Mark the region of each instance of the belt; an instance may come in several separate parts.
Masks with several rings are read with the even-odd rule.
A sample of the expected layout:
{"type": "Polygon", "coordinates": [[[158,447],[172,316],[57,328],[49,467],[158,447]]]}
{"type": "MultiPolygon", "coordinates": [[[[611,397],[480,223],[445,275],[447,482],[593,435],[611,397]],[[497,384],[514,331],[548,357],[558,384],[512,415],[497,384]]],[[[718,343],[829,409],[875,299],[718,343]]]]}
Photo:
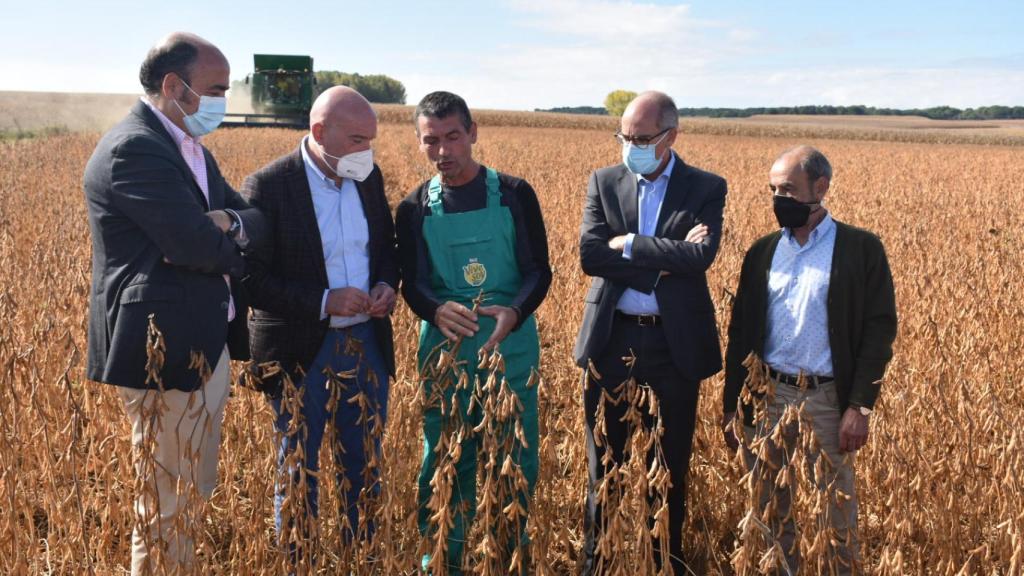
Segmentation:
{"type": "Polygon", "coordinates": [[[656,326],[660,325],[662,321],[660,316],[653,314],[637,315],[627,314],[620,311],[616,311],[616,316],[620,319],[631,324],[636,324],[643,327],[656,326]]]}
{"type": "MultiPolygon", "coordinates": [[[[788,374],[779,372],[769,367],[768,372],[770,377],[780,383],[786,384],[794,387],[798,387],[798,376],[788,374]]],[[[803,381],[807,389],[816,389],[819,385],[823,385],[833,381],[835,379],[831,376],[805,375],[803,377],[803,381]]]]}
{"type": "Polygon", "coordinates": [[[338,331],[340,332],[347,331],[367,323],[369,320],[361,322],[352,325],[336,327],[337,326],[330,326],[327,328],[331,331],[338,331]]]}

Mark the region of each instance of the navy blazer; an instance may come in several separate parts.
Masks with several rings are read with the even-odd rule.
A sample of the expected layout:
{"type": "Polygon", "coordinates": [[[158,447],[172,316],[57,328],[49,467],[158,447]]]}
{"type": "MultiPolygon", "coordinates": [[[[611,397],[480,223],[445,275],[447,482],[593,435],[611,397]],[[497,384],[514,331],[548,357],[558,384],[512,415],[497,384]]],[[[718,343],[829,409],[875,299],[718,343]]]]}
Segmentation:
{"type": "Polygon", "coordinates": [[[722,361],[713,303],[707,286],[706,271],[714,261],[719,246],[727,185],[723,178],[687,165],[677,156],[660,212],[655,235],[634,237],[630,260],[608,246],[608,239],[638,230],[638,197],[636,177],[622,164],[597,170],[591,174],[581,228],[580,255],[583,272],[593,277],[585,299],[584,314],[574,353],[578,365],[586,369],[589,361],[598,359],[609,341],[618,301],[626,288],[655,294],[668,344],[678,371],[688,380],[701,380],[721,371],[722,361]],[[710,234],[700,243],[685,242],[686,233],[697,224],[706,224],[710,234]]]}
{"type": "MultiPolygon", "coordinates": [[[[329,329],[329,319],[320,319],[324,292],[329,286],[322,243],[314,205],[301,150],[297,149],[291,153],[281,157],[246,178],[242,191],[246,198],[265,215],[268,231],[265,243],[246,254],[250,270],[244,281],[254,309],[250,322],[252,358],[258,363],[278,361],[296,383],[313,362],[329,329]]],[[[381,170],[376,165],[365,181],[355,183],[368,224],[370,285],[385,282],[398,291],[399,279],[393,218],[385,193],[381,170]]],[[[395,368],[391,317],[370,319],[374,326],[378,345],[390,374],[394,375],[395,368]]],[[[274,396],[281,392],[280,373],[261,383],[262,390],[274,396]]]]}
{"type": "Polygon", "coordinates": [[[229,328],[227,317],[229,290],[222,275],[243,276],[245,264],[239,248],[206,215],[206,211],[227,208],[236,209],[250,238],[257,239],[262,235],[262,216],[252,208],[227,184],[211,154],[204,149],[208,178],[209,204],[173,139],[150,108],[139,101],[126,117],[101,138],[85,169],[84,188],[92,241],[92,276],[89,319],[87,377],[92,380],[132,388],[155,388],[159,384],[147,378],[147,331],[151,318],[162,334],[165,348],[160,385],[166,389],[192,391],[201,385],[199,371],[189,367],[194,352],[202,353],[212,370],[227,342],[233,358],[248,358],[245,299],[232,282],[236,306],[235,320],[229,328]]]}

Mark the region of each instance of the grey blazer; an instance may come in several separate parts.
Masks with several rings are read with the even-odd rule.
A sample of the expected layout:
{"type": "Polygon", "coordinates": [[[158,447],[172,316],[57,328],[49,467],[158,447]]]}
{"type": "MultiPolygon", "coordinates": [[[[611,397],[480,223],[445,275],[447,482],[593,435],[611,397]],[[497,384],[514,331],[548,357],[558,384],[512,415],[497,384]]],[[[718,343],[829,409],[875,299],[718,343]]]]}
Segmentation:
{"type": "Polygon", "coordinates": [[[638,231],[638,202],[636,177],[622,164],[597,170],[591,174],[581,227],[580,254],[582,270],[593,279],[585,298],[584,315],[574,351],[575,361],[585,369],[589,361],[599,358],[608,342],[618,301],[626,287],[656,295],[667,340],[677,369],[687,380],[701,380],[721,371],[722,363],[716,320],[705,273],[715,259],[721,237],[723,212],[727,187],[723,178],[687,165],[677,156],[662,206],[654,236],[636,236],[632,246],[632,259],[626,260],[620,252],[607,247],[609,238],[638,231]],[[684,242],[687,232],[699,222],[707,225],[710,233],[701,243],[684,242]]]}
{"type": "Polygon", "coordinates": [[[250,242],[258,242],[263,233],[263,218],[228,185],[209,151],[204,149],[208,177],[209,205],[172,138],[155,115],[141,100],[134,106],[128,116],[103,136],[85,168],[84,189],[92,242],[92,277],[89,307],[87,378],[100,382],[134,388],[153,388],[158,384],[147,380],[147,331],[150,315],[163,336],[165,348],[161,378],[163,388],[190,391],[200,386],[199,371],[189,368],[192,352],[201,352],[213,369],[226,342],[234,358],[248,358],[245,297],[232,283],[237,315],[229,328],[227,320],[229,290],[222,275],[240,278],[244,273],[244,260],[239,248],[204,215],[209,210],[232,208],[240,215],[250,242]]]}

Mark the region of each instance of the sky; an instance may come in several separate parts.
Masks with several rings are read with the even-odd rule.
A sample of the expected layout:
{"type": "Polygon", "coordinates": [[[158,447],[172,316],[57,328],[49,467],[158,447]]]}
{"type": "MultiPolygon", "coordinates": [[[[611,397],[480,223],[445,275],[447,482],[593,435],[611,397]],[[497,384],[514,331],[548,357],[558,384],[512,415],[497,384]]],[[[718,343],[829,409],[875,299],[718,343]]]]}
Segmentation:
{"type": "Polygon", "coordinates": [[[317,69],[393,76],[405,85],[410,105],[432,90],[456,91],[474,108],[526,110],[564,106],[601,106],[606,94],[614,89],[666,91],[680,107],[742,107],[823,104],[911,108],[947,105],[962,108],[989,105],[1024,105],[1024,2],[1001,0],[979,2],[783,0],[773,1],[568,0],[307,2],[173,0],[158,3],[134,0],[0,2],[5,26],[0,39],[0,90],[139,93],[138,68],[148,48],[169,31],[194,31],[220,47],[230,61],[234,80],[252,71],[252,53],[309,54],[317,69]]]}

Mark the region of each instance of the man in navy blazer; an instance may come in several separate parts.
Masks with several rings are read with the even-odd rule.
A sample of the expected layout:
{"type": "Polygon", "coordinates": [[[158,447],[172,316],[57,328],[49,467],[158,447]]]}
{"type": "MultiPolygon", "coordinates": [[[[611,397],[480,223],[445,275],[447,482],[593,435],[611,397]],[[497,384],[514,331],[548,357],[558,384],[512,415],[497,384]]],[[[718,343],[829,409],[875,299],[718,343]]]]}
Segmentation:
{"type": "Polygon", "coordinates": [[[595,442],[594,432],[603,390],[615,397],[615,388],[630,378],[651,390],[659,400],[664,435],[660,439],[673,484],[668,493],[670,563],[676,574],[684,573],[682,530],[685,513],[686,483],[700,382],[721,370],[721,355],[713,305],[704,274],[717,256],[727,184],[721,177],[687,165],[671,149],[678,131],[678,112],[671,98],[659,92],[645,92],[632,101],[625,111],[617,137],[622,145],[623,163],[595,171],[590,179],[581,228],[580,251],[582,270],[593,278],[585,299],[584,317],[575,348],[575,360],[585,372],[585,412],[587,427],[589,482],[585,521],[585,573],[600,572],[611,559],[597,557],[596,549],[604,527],[596,491],[604,475],[603,455],[609,448],[614,462],[621,462],[629,430],[622,420],[627,403],[604,406],[605,442],[595,442]],[[624,358],[635,358],[629,366],[624,358]]]}
{"type": "Polygon", "coordinates": [[[116,386],[131,421],[133,446],[139,451],[137,469],[143,487],[135,508],[142,516],[132,537],[132,574],[188,568],[194,552],[184,510],[192,486],[207,499],[215,486],[220,430],[229,385],[229,357],[248,358],[246,309],[235,280],[244,274],[245,265],[240,246],[262,234],[262,216],[228,186],[211,154],[200,144],[201,136],[216,127],[223,114],[223,97],[229,82],[229,63],[215,46],[193,34],[173,33],[150,50],[140,70],[140,79],[146,94],[123,120],[102,137],[86,167],[84,185],[92,242],[93,259],[88,338],[87,378],[116,386]],[[163,342],[147,336],[151,323],[161,332],[163,342]],[[147,355],[147,343],[159,354],[147,355]],[[193,363],[194,357],[205,359],[205,365],[193,363]]]}

